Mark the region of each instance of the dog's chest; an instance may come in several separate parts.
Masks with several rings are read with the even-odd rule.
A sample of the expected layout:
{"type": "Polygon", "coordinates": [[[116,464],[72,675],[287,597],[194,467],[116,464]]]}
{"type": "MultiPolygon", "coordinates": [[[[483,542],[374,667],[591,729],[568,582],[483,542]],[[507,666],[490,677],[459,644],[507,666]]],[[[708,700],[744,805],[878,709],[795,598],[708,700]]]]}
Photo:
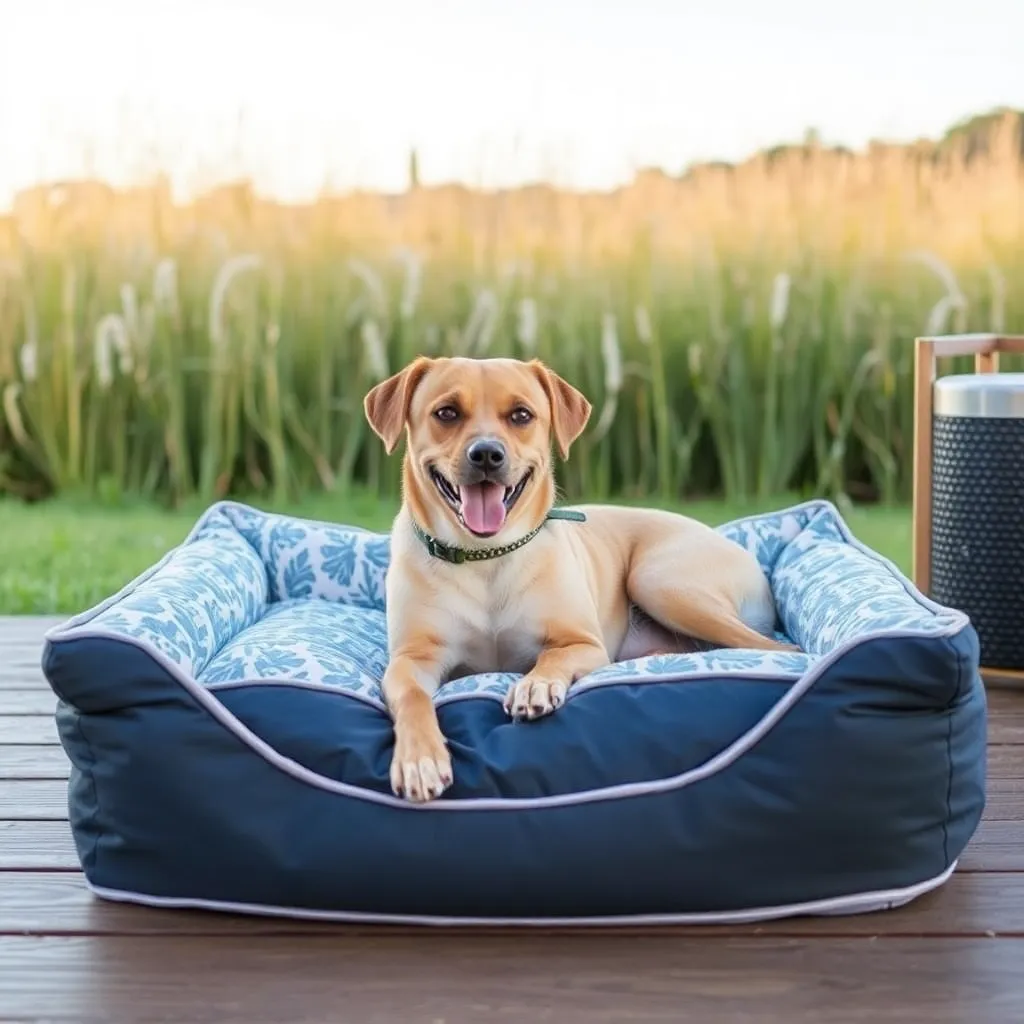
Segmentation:
{"type": "Polygon", "coordinates": [[[469,674],[483,672],[527,672],[532,668],[541,649],[544,632],[536,595],[532,599],[517,582],[513,574],[497,574],[492,578],[479,581],[463,590],[449,606],[449,643],[457,674],[469,674]]]}

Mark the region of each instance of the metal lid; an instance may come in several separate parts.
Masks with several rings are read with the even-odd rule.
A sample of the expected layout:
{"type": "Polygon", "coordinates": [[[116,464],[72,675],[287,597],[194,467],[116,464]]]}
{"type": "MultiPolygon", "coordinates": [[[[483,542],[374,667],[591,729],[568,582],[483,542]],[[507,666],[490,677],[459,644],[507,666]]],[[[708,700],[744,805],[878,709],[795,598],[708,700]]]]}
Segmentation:
{"type": "Polygon", "coordinates": [[[1024,373],[994,373],[951,375],[938,378],[933,385],[933,411],[935,415],[967,417],[1024,418],[1024,373]]]}

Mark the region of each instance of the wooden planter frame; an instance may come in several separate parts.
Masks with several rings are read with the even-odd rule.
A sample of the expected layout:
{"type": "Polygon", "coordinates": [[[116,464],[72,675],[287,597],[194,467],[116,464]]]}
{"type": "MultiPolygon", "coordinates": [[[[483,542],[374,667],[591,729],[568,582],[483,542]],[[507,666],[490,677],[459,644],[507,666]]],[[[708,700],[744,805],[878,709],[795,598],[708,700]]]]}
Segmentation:
{"type": "MultiPolygon", "coordinates": [[[[938,361],[942,359],[974,355],[975,373],[998,373],[1000,353],[1024,354],[1024,336],[1008,336],[993,334],[964,334],[932,337],[918,337],[915,342],[914,385],[914,431],[912,485],[912,524],[913,546],[912,577],[915,585],[925,594],[929,594],[931,582],[933,431],[933,386],[937,378],[938,361]]],[[[985,683],[1024,684],[1024,671],[981,668],[985,683]]]]}

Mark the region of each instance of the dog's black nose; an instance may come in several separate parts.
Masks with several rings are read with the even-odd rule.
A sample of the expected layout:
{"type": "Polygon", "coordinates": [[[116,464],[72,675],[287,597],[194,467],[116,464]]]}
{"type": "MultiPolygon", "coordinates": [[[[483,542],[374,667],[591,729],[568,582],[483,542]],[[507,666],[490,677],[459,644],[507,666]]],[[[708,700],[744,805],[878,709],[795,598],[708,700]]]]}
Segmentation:
{"type": "Polygon", "coordinates": [[[466,452],[467,461],[473,466],[486,471],[498,469],[504,466],[506,459],[506,451],[504,446],[500,441],[493,439],[482,439],[472,442],[466,452]]]}

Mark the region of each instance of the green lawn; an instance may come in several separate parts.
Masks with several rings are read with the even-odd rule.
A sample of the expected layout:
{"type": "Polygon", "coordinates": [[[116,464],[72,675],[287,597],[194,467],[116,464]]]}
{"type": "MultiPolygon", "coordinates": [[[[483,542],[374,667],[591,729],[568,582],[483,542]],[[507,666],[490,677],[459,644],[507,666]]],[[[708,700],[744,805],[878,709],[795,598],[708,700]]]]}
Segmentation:
{"type": "MultiPolygon", "coordinates": [[[[74,614],[114,592],[181,540],[202,511],[201,504],[174,512],[132,504],[109,506],[63,500],[29,506],[0,499],[0,614],[74,614]]],[[[888,557],[909,573],[911,540],[909,508],[860,507],[846,517],[857,538],[888,557]]],[[[373,529],[387,530],[396,507],[365,495],[343,500],[320,495],[280,510],[310,518],[357,524],[373,529]]],[[[747,514],[777,509],[796,502],[793,497],[741,505],[702,501],[675,507],[712,525],[747,514]]]]}

